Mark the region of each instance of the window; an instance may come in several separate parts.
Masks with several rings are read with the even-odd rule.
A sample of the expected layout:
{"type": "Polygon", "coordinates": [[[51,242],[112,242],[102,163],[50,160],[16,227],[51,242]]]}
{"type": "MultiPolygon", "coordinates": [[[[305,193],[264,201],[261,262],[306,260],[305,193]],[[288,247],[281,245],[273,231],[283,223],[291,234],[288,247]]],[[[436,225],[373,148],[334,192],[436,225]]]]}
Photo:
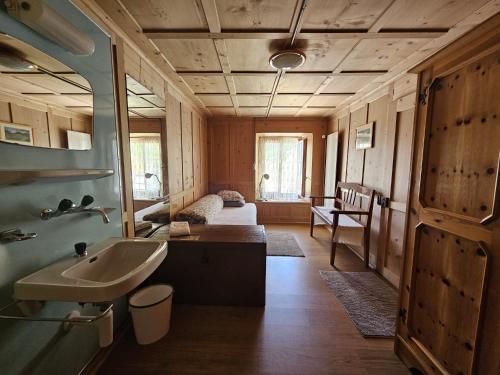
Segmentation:
{"type": "Polygon", "coordinates": [[[304,170],[305,162],[306,141],[305,137],[295,136],[257,135],[257,156],[258,160],[257,167],[257,197],[263,200],[277,200],[288,201],[300,199],[304,196],[304,184],[305,174],[304,170]]]}
{"type": "Polygon", "coordinates": [[[133,191],[133,197],[136,199],[148,199],[157,198],[163,196],[161,183],[162,179],[161,168],[162,163],[161,158],[160,135],[155,133],[151,134],[140,134],[136,133],[130,135],[132,173],[133,191]],[[151,178],[146,178],[144,174],[149,173],[153,175],[151,178]]]}

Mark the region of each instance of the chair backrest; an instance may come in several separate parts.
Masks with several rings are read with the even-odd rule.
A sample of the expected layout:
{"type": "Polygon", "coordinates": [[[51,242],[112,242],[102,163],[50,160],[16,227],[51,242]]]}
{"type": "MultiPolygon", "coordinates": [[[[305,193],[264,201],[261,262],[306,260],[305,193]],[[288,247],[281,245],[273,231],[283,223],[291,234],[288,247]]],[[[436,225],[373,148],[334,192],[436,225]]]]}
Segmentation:
{"type": "Polygon", "coordinates": [[[371,219],[373,208],[375,194],[375,190],[363,186],[359,184],[354,183],[338,182],[336,190],[336,197],[348,203],[359,207],[369,212],[369,215],[356,215],[354,218],[361,222],[363,224],[369,226],[371,222],[371,219]]]}

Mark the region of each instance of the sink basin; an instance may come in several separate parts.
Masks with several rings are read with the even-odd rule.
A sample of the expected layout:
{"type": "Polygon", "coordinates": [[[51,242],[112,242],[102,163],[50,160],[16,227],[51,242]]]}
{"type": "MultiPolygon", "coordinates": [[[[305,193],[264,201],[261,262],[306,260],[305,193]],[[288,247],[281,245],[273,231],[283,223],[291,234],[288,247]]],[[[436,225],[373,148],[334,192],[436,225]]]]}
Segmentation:
{"type": "Polygon", "coordinates": [[[67,257],[17,281],[14,286],[14,298],[18,300],[85,302],[100,302],[111,301],[126,294],[135,288],[151,275],[164,259],[167,253],[167,242],[158,240],[140,239],[109,238],[92,246],[87,249],[88,255],[84,257],[67,257]]]}

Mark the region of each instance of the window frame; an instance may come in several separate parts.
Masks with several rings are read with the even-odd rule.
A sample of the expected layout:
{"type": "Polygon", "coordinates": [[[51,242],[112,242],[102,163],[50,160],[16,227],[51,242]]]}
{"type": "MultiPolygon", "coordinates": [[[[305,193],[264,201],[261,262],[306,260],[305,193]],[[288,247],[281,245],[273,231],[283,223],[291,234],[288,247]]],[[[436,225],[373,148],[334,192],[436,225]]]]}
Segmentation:
{"type": "MultiPolygon", "coordinates": [[[[144,184],[145,188],[141,191],[145,192],[139,196],[135,194],[138,190],[134,188],[136,184],[133,178],[138,176],[133,173],[133,165],[132,146],[130,152],[131,166],[132,194],[134,200],[154,200],[162,198],[164,189],[162,181],[163,181],[162,170],[162,151],[161,141],[162,143],[161,133],[130,133],[130,142],[132,145],[132,140],[137,140],[141,139],[154,138],[158,141],[159,153],[159,166],[157,171],[154,171],[160,182],[157,190],[158,195],[148,195],[147,192],[152,190],[146,189],[148,182],[144,176],[144,184]]],[[[156,181],[156,178],[152,177],[152,181],[156,181]]],[[[147,155],[143,152],[143,158],[147,155]]],[[[144,165],[146,165],[146,159],[144,159],[144,165]]],[[[144,173],[149,172],[145,170],[144,173]]]]}
{"type": "Polygon", "coordinates": [[[307,196],[310,195],[311,187],[312,162],[313,142],[313,133],[286,133],[275,132],[271,133],[256,133],[255,142],[255,187],[256,201],[260,202],[287,203],[294,203],[307,202],[307,196]],[[263,137],[292,137],[299,138],[303,141],[302,170],[301,187],[296,199],[261,199],[259,191],[259,184],[262,176],[259,173],[259,139],[263,137]]]}

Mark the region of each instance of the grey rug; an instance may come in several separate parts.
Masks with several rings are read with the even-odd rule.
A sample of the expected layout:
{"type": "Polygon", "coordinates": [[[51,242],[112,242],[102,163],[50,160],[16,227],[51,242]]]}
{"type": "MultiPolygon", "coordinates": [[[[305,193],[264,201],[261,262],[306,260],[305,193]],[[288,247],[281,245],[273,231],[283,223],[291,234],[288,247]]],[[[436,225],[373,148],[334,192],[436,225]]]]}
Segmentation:
{"type": "Polygon", "coordinates": [[[396,318],[398,307],[398,292],[372,272],[348,272],[326,271],[319,271],[321,276],[327,283],[344,306],[348,315],[356,327],[364,337],[395,337],[396,318]]]}
{"type": "Polygon", "coordinates": [[[289,233],[278,232],[266,231],[267,245],[267,256],[285,256],[302,257],[306,257],[294,238],[293,234],[289,233]]]}

